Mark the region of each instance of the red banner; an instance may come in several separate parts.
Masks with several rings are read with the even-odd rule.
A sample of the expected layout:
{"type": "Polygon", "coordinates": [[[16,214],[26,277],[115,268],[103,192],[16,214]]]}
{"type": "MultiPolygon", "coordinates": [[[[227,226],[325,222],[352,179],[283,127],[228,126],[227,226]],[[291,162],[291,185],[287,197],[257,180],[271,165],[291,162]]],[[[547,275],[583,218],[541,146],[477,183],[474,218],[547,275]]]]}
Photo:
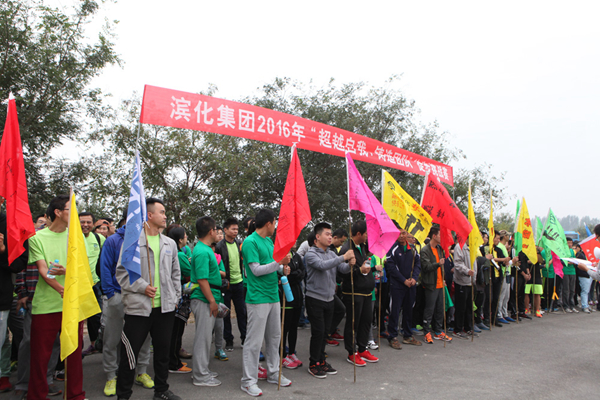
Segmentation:
{"type": "Polygon", "coordinates": [[[595,249],[600,247],[600,243],[596,239],[596,235],[592,235],[579,243],[586,256],[587,260],[597,264],[599,261],[595,254],[595,249]]]}
{"type": "Polygon", "coordinates": [[[423,175],[429,172],[444,182],[453,185],[453,171],[452,167],[391,145],[357,134],[296,116],[255,106],[208,96],[145,85],[140,122],[150,124],[222,134],[288,146],[295,144],[299,148],[344,157],[346,151],[352,154],[353,159],[423,175]]]}

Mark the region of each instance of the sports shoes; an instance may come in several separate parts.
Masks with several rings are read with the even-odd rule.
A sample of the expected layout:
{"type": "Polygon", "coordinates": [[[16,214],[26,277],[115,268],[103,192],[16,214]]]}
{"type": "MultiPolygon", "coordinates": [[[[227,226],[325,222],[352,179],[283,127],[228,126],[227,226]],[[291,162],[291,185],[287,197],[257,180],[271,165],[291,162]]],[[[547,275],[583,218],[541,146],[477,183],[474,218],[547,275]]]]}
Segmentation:
{"type": "Polygon", "coordinates": [[[156,400],[182,400],[182,398],[176,395],[172,392],[169,390],[166,391],[161,393],[155,393],[153,399],[156,400]]]}
{"type": "Polygon", "coordinates": [[[369,342],[368,340],[366,347],[371,350],[377,350],[379,347],[375,341],[371,340],[369,342]]]}
{"type": "Polygon", "coordinates": [[[261,352],[263,351],[260,352],[259,361],[264,361],[265,359],[265,357],[263,353],[261,352]]]}
{"type": "Polygon", "coordinates": [[[582,311],[585,313],[591,313],[591,312],[588,306],[587,308],[583,308],[582,311]]]}
{"type": "Polygon", "coordinates": [[[481,322],[476,324],[476,327],[483,331],[486,330],[490,330],[488,326],[485,323],[481,322]]]}
{"type": "Polygon", "coordinates": [[[354,353],[356,354],[349,355],[347,358],[347,361],[351,364],[357,363],[356,364],[356,366],[359,367],[364,367],[366,366],[366,362],[359,356],[358,357],[358,353],[354,353]]]}
{"type": "Polygon", "coordinates": [[[402,347],[398,339],[396,338],[391,338],[393,339],[388,339],[389,345],[394,349],[398,350],[402,349],[402,347]]]}
{"type": "Polygon", "coordinates": [[[283,360],[282,363],[283,367],[287,368],[288,369],[295,369],[299,367],[299,366],[295,361],[290,358],[290,356],[286,356],[283,360]]]}
{"type": "Polygon", "coordinates": [[[84,357],[89,355],[98,353],[98,350],[96,350],[95,346],[90,344],[90,346],[81,352],[83,358],[84,357]]]}
{"type": "Polygon", "coordinates": [[[104,395],[108,397],[117,395],[116,394],[116,377],[112,379],[107,381],[105,385],[104,391],[104,395]]]}
{"type": "Polygon", "coordinates": [[[573,312],[574,311],[569,308],[565,308],[565,312],[570,313],[571,313],[573,312]]]}
{"type": "Polygon", "coordinates": [[[254,384],[250,386],[241,386],[241,390],[254,397],[257,397],[262,395],[262,390],[255,384],[254,384]]]}
{"type": "Polygon", "coordinates": [[[227,355],[223,350],[224,349],[218,349],[215,351],[214,358],[215,358],[222,361],[226,361],[228,360],[228,356],[227,355]]]}
{"type": "Polygon", "coordinates": [[[388,332],[384,331],[381,331],[379,337],[381,338],[385,338],[385,339],[389,338],[389,336],[388,332]]]}
{"type": "Polygon", "coordinates": [[[535,316],[539,318],[542,318],[543,317],[542,313],[538,310],[537,312],[536,310],[535,316]]]}
{"type": "Polygon", "coordinates": [[[192,383],[196,386],[200,386],[213,387],[221,385],[221,381],[215,378],[216,377],[209,376],[209,379],[205,381],[198,382],[194,382],[192,383]]]}
{"type": "Polygon", "coordinates": [[[326,345],[334,347],[337,346],[339,346],[340,343],[338,341],[331,339],[326,339],[326,345]]]}
{"type": "Polygon", "coordinates": [[[298,367],[301,367],[303,364],[298,358],[295,353],[291,353],[293,354],[289,354],[288,357],[298,365],[298,367]]]}
{"type": "Polygon", "coordinates": [[[274,379],[267,379],[268,384],[269,383],[276,384],[280,384],[281,387],[287,387],[291,386],[292,382],[292,381],[282,375],[280,381],[278,375],[276,375],[274,379]]]}
{"type": "Polygon", "coordinates": [[[497,321],[503,324],[510,324],[510,323],[507,319],[503,318],[498,318],[498,320],[497,321]]]}
{"type": "Polygon", "coordinates": [[[321,364],[321,367],[322,371],[329,375],[332,375],[337,374],[337,370],[330,365],[329,363],[325,362],[321,364]]]}
{"type": "Polygon", "coordinates": [[[63,370],[56,370],[54,374],[54,379],[60,381],[64,381],[65,379],[65,371],[63,370]]]}
{"type": "MultiPolygon", "coordinates": [[[[154,388],[154,382],[150,376],[146,373],[138,375],[137,375],[135,380],[135,384],[142,386],[147,389],[151,389],[154,388]]],[[[186,366],[181,368],[187,368],[186,366]]],[[[188,368],[191,371],[192,370],[188,368]]]]}
{"type": "Polygon", "coordinates": [[[170,369],[169,372],[173,374],[188,374],[193,371],[192,370],[191,368],[184,365],[181,368],[177,369],[170,369]]]}
{"type": "Polygon", "coordinates": [[[481,333],[482,331],[482,330],[478,328],[477,324],[475,324],[474,328],[474,332],[477,333],[481,333]]]}
{"type": "Polygon", "coordinates": [[[530,320],[532,319],[529,315],[525,314],[519,314],[519,317],[522,318],[528,319],[530,320]]]}
{"type": "Polygon", "coordinates": [[[179,357],[182,359],[190,359],[192,358],[192,354],[191,354],[184,349],[182,347],[179,351],[179,357]]]}
{"type": "Polygon", "coordinates": [[[412,336],[410,337],[402,339],[404,344],[409,344],[417,346],[421,346],[422,344],[422,342],[417,340],[412,336]]]}
{"type": "Polygon", "coordinates": [[[448,342],[450,342],[453,340],[443,332],[442,332],[438,334],[434,334],[433,338],[436,340],[440,340],[448,342]]]}
{"type": "Polygon", "coordinates": [[[509,322],[516,322],[516,320],[510,317],[506,317],[503,319],[509,322]]]}
{"type": "Polygon", "coordinates": [[[48,388],[48,395],[51,396],[56,396],[62,394],[63,392],[59,387],[54,384],[50,384],[48,388]]]}
{"type": "Polygon", "coordinates": [[[425,334],[420,330],[416,328],[412,328],[411,331],[413,335],[416,335],[421,336],[425,334]]]}
{"type": "Polygon", "coordinates": [[[336,332],[331,335],[331,339],[333,339],[339,341],[344,340],[344,337],[338,333],[336,332]]]}
{"type": "Polygon", "coordinates": [[[572,308],[572,311],[575,313],[579,313],[579,310],[576,308],[572,308]]]}
{"type": "Polygon", "coordinates": [[[226,342],[224,350],[230,352],[234,350],[234,348],[233,341],[229,342],[226,342]]]}
{"type": "Polygon", "coordinates": [[[467,340],[468,338],[468,336],[462,331],[455,331],[454,333],[453,331],[453,336],[462,339],[467,340]]]}
{"type": "Polygon", "coordinates": [[[365,351],[357,353],[357,356],[361,358],[366,362],[373,363],[375,363],[379,361],[379,358],[376,357],[369,352],[369,350],[365,350],[365,351]]]}
{"type": "Polygon", "coordinates": [[[322,366],[318,363],[317,363],[310,366],[309,365],[308,371],[311,375],[319,379],[323,379],[327,377],[327,372],[323,371],[322,366]]]}
{"type": "Polygon", "coordinates": [[[431,344],[433,344],[433,341],[432,336],[430,332],[429,332],[425,334],[424,338],[426,343],[431,344]]]}
{"type": "Polygon", "coordinates": [[[258,379],[261,380],[266,380],[267,378],[267,371],[265,368],[260,365],[258,367],[258,379]]]}
{"type": "Polygon", "coordinates": [[[473,331],[467,331],[466,334],[468,339],[469,336],[478,337],[479,337],[478,333],[475,332],[474,334],[473,331]]]}

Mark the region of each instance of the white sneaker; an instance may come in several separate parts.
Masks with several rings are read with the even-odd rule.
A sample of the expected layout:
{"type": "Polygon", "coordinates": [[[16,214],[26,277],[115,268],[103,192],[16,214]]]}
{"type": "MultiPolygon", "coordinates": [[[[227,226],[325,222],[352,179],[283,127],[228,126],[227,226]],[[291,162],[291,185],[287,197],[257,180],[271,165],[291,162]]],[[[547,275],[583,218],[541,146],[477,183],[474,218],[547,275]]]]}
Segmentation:
{"type": "Polygon", "coordinates": [[[572,308],[572,311],[575,313],[579,313],[579,310],[575,308],[572,308]]]}
{"type": "Polygon", "coordinates": [[[192,383],[196,386],[203,386],[212,387],[221,385],[221,381],[211,376],[208,380],[200,382],[194,382],[192,383]]]}
{"type": "Polygon", "coordinates": [[[591,313],[591,312],[589,308],[584,308],[582,311],[585,313],[591,313]]]}
{"type": "Polygon", "coordinates": [[[245,386],[241,386],[241,390],[254,397],[257,397],[262,395],[263,393],[261,389],[255,384],[252,385],[247,387],[245,386]]]}
{"type": "Polygon", "coordinates": [[[570,313],[574,312],[573,311],[572,309],[567,308],[566,307],[565,312],[570,313]]]}
{"type": "MultiPolygon", "coordinates": [[[[291,385],[293,383],[289,379],[282,375],[281,376],[281,387],[287,387],[291,385]]],[[[271,379],[267,378],[267,382],[272,383],[274,383],[276,386],[279,382],[279,375],[278,375],[274,378],[276,379],[271,379]]]]}
{"type": "Polygon", "coordinates": [[[366,347],[371,350],[377,350],[379,346],[377,345],[375,341],[371,340],[372,341],[368,341],[366,347]]]}

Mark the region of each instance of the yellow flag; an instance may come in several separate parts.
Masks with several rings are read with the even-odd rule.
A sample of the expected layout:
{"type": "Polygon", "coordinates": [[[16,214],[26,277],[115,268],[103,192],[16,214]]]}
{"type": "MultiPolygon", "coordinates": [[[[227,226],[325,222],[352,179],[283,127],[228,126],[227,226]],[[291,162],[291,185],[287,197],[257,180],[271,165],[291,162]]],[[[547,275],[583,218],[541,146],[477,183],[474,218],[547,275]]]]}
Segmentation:
{"type": "Polygon", "coordinates": [[[490,254],[493,254],[495,232],[494,228],[493,219],[493,198],[491,190],[490,193],[490,215],[488,223],[489,249],[490,254]]]}
{"type": "Polygon", "coordinates": [[[533,231],[526,203],[524,197],[521,206],[521,210],[519,216],[517,228],[517,232],[521,233],[522,239],[522,250],[528,258],[534,265],[538,261],[537,252],[533,231]]]}
{"type": "Polygon", "coordinates": [[[468,199],[469,200],[468,207],[468,220],[472,227],[472,229],[468,237],[468,241],[470,252],[470,266],[473,270],[473,265],[479,253],[479,247],[483,244],[483,240],[475,218],[472,200],[471,189],[469,184],[468,199]]]}
{"type": "Polygon", "coordinates": [[[67,260],[63,301],[62,328],[60,337],[61,345],[61,361],[76,350],[79,345],[78,338],[79,322],[101,312],[92,288],[93,284],[91,272],[86,251],[85,240],[82,232],[77,210],[75,196],[73,193],[71,197],[68,237],[68,245],[67,260]]]}
{"type": "Polygon", "coordinates": [[[423,244],[432,226],[432,217],[407,193],[402,188],[387,171],[382,170],[382,206],[387,213],[390,219],[397,221],[400,226],[409,232],[422,244],[423,244]]]}

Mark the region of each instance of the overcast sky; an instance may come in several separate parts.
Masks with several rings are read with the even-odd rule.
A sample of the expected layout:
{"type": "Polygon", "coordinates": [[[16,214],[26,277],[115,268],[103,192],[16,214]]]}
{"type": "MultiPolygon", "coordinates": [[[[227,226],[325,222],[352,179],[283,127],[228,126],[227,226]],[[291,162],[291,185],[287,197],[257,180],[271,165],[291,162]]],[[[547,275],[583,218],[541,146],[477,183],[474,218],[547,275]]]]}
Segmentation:
{"type": "MultiPolygon", "coordinates": [[[[322,86],[332,77],[339,83],[363,81],[379,86],[392,75],[402,74],[400,87],[409,98],[416,100],[423,122],[438,120],[441,129],[453,134],[453,144],[463,150],[468,160],[453,167],[469,167],[486,162],[492,164],[494,173],[505,176],[505,183],[512,198],[506,210],[514,211],[516,198],[525,196],[531,215],[545,215],[550,206],[560,218],[569,214],[597,217],[600,191],[595,165],[596,154],[600,146],[600,25],[598,21],[600,1],[506,1],[502,2],[464,1],[372,1],[368,2],[328,1],[154,1],[122,1],[104,6],[103,16],[120,21],[116,28],[116,50],[124,61],[124,68],[110,67],[93,83],[118,99],[129,98],[134,90],[142,94],[144,83],[191,92],[205,90],[211,82],[219,87],[217,97],[235,100],[256,93],[257,88],[277,77],[288,77],[322,86]]],[[[70,4],[70,0],[59,0],[64,7],[70,4]]]]}

